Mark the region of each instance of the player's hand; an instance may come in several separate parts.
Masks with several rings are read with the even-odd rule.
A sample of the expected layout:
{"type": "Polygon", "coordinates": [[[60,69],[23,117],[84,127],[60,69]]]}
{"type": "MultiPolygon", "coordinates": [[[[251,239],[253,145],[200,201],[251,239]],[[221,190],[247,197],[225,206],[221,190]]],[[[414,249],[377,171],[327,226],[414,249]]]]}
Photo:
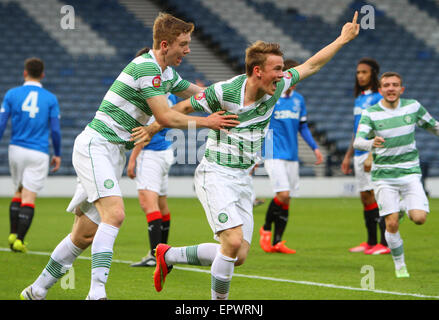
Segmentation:
{"type": "Polygon", "coordinates": [[[61,162],[61,157],[57,156],[53,156],[51,161],[50,165],[54,167],[51,170],[51,172],[55,172],[60,168],[61,162]]]}
{"type": "Polygon", "coordinates": [[[376,136],[373,141],[373,142],[372,146],[376,148],[383,148],[384,146],[385,139],[383,138],[384,137],[376,136]]]}
{"type": "Polygon", "coordinates": [[[155,133],[151,133],[151,128],[148,126],[140,126],[142,127],[137,127],[132,130],[131,138],[130,141],[135,141],[134,145],[136,146],[140,144],[143,144],[143,148],[144,147],[149,144],[152,138],[155,133]]]}
{"type": "Polygon", "coordinates": [[[127,175],[129,178],[134,179],[136,177],[135,168],[136,164],[135,161],[129,161],[127,167],[127,175]]]}
{"type": "Polygon", "coordinates": [[[370,152],[367,159],[365,160],[363,164],[364,170],[366,172],[370,172],[372,167],[373,159],[372,153],[370,152]]]}
{"type": "Polygon", "coordinates": [[[314,152],[316,159],[315,165],[318,165],[322,163],[323,161],[323,157],[319,149],[318,148],[314,150],[314,152]]]}
{"type": "Polygon", "coordinates": [[[356,38],[359,33],[360,27],[361,26],[357,23],[358,15],[358,11],[355,11],[354,18],[353,16],[352,22],[349,22],[344,25],[342,29],[340,37],[344,44],[345,44],[356,38]]]}
{"type": "Polygon", "coordinates": [[[232,120],[238,118],[238,116],[233,114],[226,115],[222,115],[226,112],[222,110],[212,114],[207,117],[207,121],[208,121],[207,127],[214,130],[219,130],[227,132],[228,131],[224,128],[229,128],[237,126],[240,122],[236,120],[232,120]]]}
{"type": "Polygon", "coordinates": [[[342,162],[341,167],[341,171],[346,175],[351,173],[352,171],[351,167],[350,166],[350,159],[349,157],[345,157],[342,162]]]}

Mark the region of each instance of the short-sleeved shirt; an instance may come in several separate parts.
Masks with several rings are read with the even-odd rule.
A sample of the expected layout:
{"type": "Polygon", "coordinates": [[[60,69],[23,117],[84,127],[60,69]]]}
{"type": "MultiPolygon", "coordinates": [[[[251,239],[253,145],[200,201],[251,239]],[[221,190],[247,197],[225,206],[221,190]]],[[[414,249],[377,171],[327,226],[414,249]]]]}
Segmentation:
{"type": "Polygon", "coordinates": [[[399,106],[395,109],[389,109],[383,106],[381,101],[363,111],[356,136],[366,139],[371,139],[377,136],[382,136],[385,140],[383,148],[372,148],[373,164],[371,173],[373,181],[381,181],[387,183],[405,183],[404,179],[413,174],[421,174],[418,151],[416,147],[415,136],[415,129],[416,125],[425,129],[433,128],[437,122],[418,101],[410,99],[400,99],[399,106]]]}
{"type": "Polygon", "coordinates": [[[226,110],[226,114],[234,114],[238,115],[239,125],[230,129],[228,134],[218,130],[211,130],[208,135],[204,157],[209,161],[226,167],[233,168],[247,169],[254,165],[257,158],[257,154],[260,150],[265,137],[274,107],[276,103],[284,92],[299,81],[299,73],[294,69],[290,69],[284,72],[284,77],[277,83],[275,93],[272,95],[266,94],[256,102],[248,106],[244,106],[245,87],[248,79],[245,74],[237,76],[229,80],[216,83],[210,86],[203,92],[191,97],[191,104],[194,110],[212,113],[222,110],[226,110]]]}
{"type": "Polygon", "coordinates": [[[267,159],[281,159],[291,161],[298,161],[298,135],[300,122],[305,122],[307,119],[307,114],[305,101],[302,95],[295,91],[294,91],[288,96],[283,94],[278,101],[274,108],[265,142],[263,146],[263,157],[267,159]]]}
{"type": "Polygon", "coordinates": [[[127,149],[133,148],[134,144],[130,141],[130,136],[133,128],[146,125],[152,115],[152,111],[148,105],[146,100],[152,97],[166,94],[170,92],[174,93],[186,90],[191,84],[187,81],[182,79],[180,76],[173,68],[169,67],[162,71],[154,55],[152,49],[149,52],[137,57],[126,66],[114,82],[106,94],[94,118],[88,126],[94,129],[111,142],[124,144],[127,149]]]}
{"type": "Polygon", "coordinates": [[[55,95],[43,88],[41,82],[27,81],[22,86],[11,89],[7,92],[2,103],[1,111],[10,114],[11,118],[11,137],[10,144],[15,145],[49,154],[49,146],[50,118],[59,118],[60,112],[58,101],[55,95]]]}
{"type": "MultiPolygon", "coordinates": [[[[361,116],[363,110],[377,103],[383,96],[378,92],[373,92],[371,89],[363,91],[355,100],[354,113],[354,125],[353,130],[355,136],[361,116]]],[[[354,149],[354,156],[360,156],[368,152],[366,151],[354,149]]]]}

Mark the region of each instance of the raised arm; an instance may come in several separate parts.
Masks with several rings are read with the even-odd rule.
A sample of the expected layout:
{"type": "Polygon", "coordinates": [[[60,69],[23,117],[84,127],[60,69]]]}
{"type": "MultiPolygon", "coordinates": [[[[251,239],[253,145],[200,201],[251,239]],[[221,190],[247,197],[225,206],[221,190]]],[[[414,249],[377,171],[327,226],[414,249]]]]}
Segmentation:
{"type": "Polygon", "coordinates": [[[358,11],[356,11],[353,18],[352,22],[347,22],[343,27],[340,36],[331,43],[319,51],[310,58],[300,65],[294,68],[299,73],[300,81],[318,72],[326,63],[330,61],[335,54],[345,45],[352,40],[359,34],[359,30],[360,26],[357,22],[358,16],[358,11]]]}

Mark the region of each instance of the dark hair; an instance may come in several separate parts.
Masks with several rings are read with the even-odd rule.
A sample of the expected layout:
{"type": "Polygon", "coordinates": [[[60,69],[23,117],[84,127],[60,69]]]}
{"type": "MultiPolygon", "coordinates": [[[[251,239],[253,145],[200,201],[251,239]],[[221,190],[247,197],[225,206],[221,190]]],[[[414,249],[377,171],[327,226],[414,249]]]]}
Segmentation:
{"type": "Polygon", "coordinates": [[[149,52],[150,50],[150,48],[149,47],[145,47],[141,49],[136,53],[135,57],[138,57],[144,54],[149,52]]]}
{"type": "Polygon", "coordinates": [[[299,65],[299,64],[296,60],[290,59],[286,59],[284,62],[284,66],[283,71],[285,71],[291,68],[293,68],[299,65]]]}
{"type": "Polygon", "coordinates": [[[386,78],[394,76],[399,78],[400,79],[400,83],[402,87],[403,81],[402,77],[399,73],[390,71],[391,72],[386,72],[381,75],[380,80],[380,85],[381,87],[381,82],[383,78],[386,78]]]}
{"type": "Polygon", "coordinates": [[[33,78],[37,79],[41,78],[44,71],[44,64],[42,60],[38,58],[32,57],[34,58],[30,58],[26,59],[24,65],[25,69],[30,77],[33,78]]]}
{"type": "MultiPolygon", "coordinates": [[[[371,58],[366,57],[361,59],[357,62],[357,66],[360,64],[366,64],[370,66],[371,68],[371,75],[370,82],[371,90],[374,92],[378,92],[379,85],[379,81],[378,77],[380,69],[380,67],[377,61],[371,58]]],[[[357,78],[356,78],[354,90],[355,97],[357,97],[361,92],[364,88],[359,85],[358,80],[357,78]]]]}

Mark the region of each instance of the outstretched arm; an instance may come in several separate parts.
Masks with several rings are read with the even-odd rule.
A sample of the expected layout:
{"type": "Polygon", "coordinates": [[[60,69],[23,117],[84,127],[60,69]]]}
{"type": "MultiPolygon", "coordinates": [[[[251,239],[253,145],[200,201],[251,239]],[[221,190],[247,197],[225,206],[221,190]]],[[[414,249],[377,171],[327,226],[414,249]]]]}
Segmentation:
{"type": "Polygon", "coordinates": [[[358,15],[358,11],[356,11],[353,18],[352,22],[347,22],[343,27],[340,36],[331,43],[319,51],[314,55],[302,64],[294,68],[299,73],[300,81],[318,72],[326,63],[330,61],[335,54],[345,45],[352,40],[355,39],[359,32],[360,25],[357,23],[358,15]]]}

